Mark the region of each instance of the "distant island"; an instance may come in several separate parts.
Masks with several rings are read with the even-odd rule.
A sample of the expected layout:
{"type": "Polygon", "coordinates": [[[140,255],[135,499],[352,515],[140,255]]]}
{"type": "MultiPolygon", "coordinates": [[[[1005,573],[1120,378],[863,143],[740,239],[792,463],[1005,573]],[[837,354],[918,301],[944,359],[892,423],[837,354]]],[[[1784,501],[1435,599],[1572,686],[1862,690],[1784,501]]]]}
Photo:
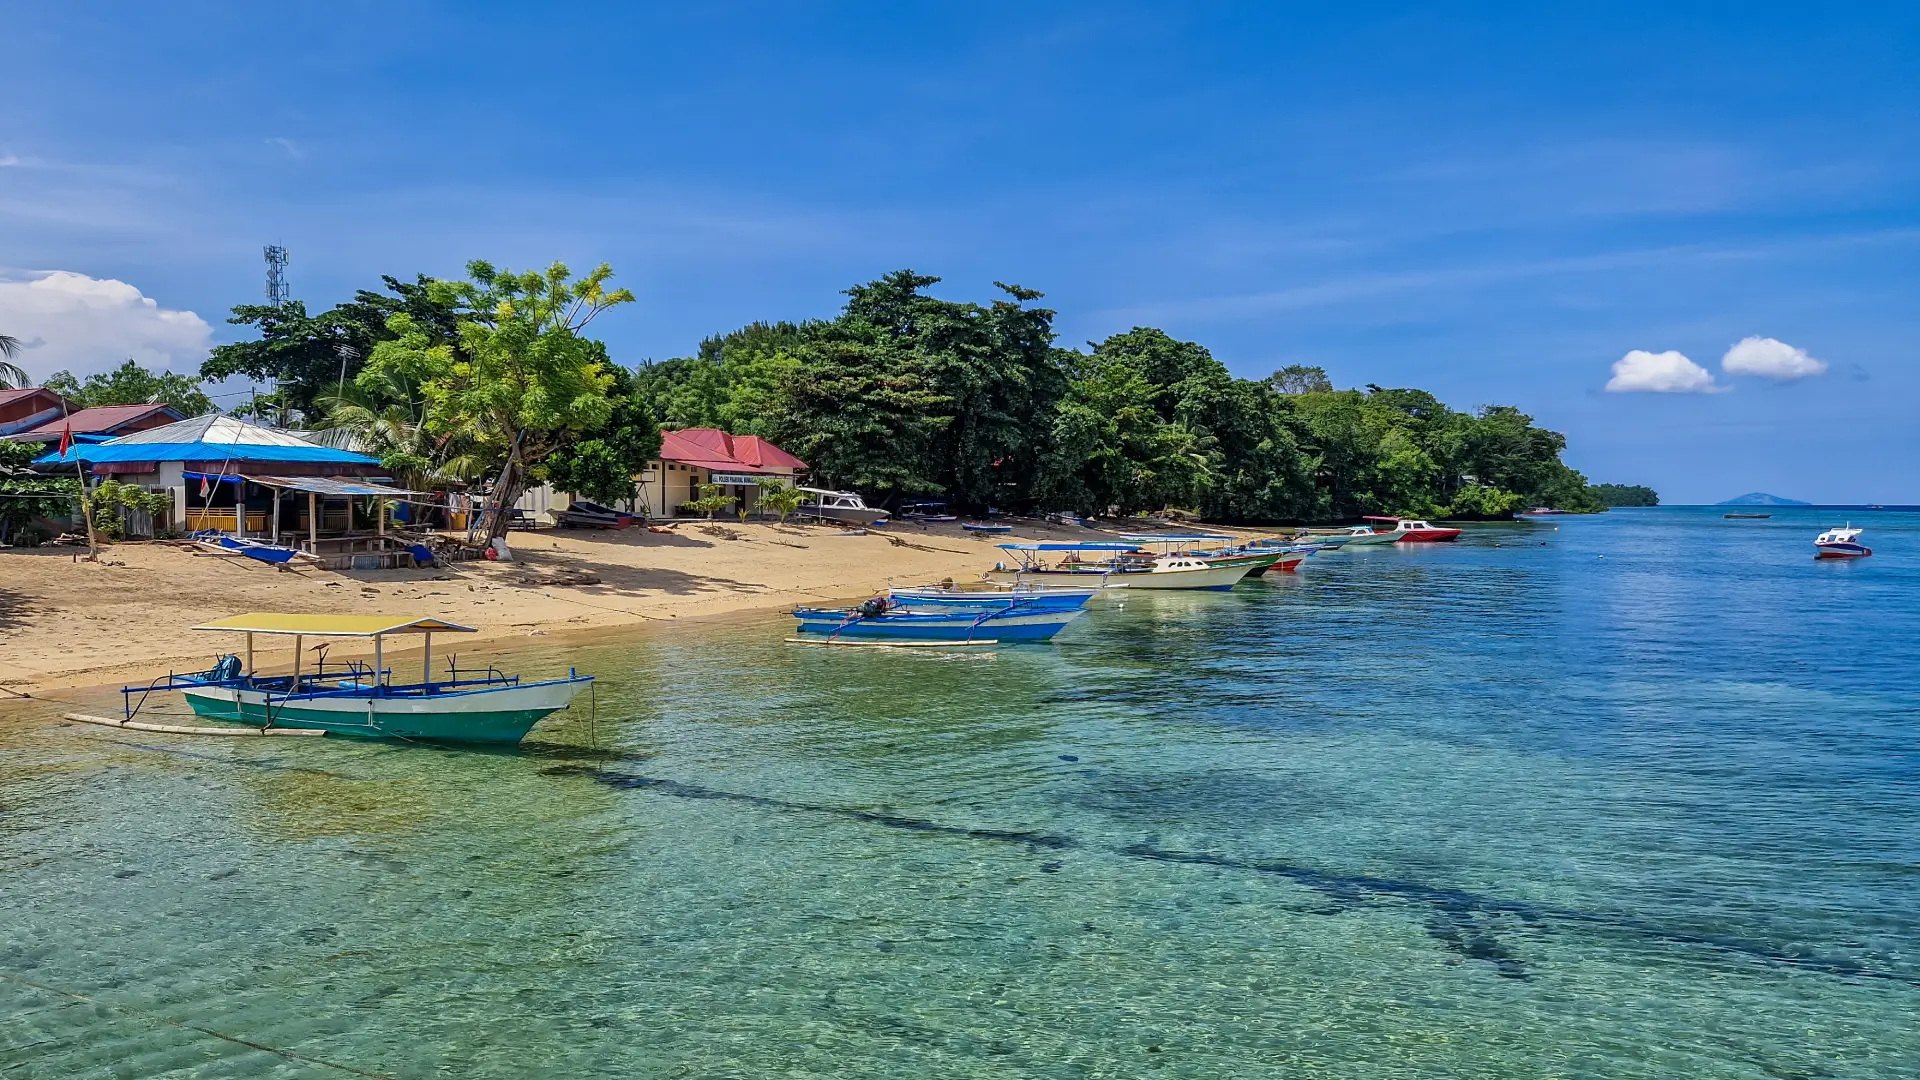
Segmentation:
{"type": "Polygon", "coordinates": [[[1754,492],[1715,504],[1721,506],[1811,506],[1809,502],[1785,498],[1766,493],[1754,492]]]}
{"type": "Polygon", "coordinates": [[[1599,499],[1603,505],[1610,508],[1621,507],[1651,507],[1659,505],[1659,498],[1656,491],[1648,486],[1609,484],[1590,484],[1588,491],[1599,499]]]}

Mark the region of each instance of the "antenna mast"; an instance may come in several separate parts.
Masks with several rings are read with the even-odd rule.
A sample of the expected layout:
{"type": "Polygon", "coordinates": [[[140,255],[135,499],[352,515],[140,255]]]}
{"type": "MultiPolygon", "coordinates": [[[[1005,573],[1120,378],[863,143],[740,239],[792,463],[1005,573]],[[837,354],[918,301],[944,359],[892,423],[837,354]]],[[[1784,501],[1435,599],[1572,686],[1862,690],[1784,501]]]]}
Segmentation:
{"type": "Polygon", "coordinates": [[[269,245],[262,248],[267,268],[265,293],[271,304],[278,306],[283,305],[291,299],[290,290],[285,277],[285,268],[289,262],[289,253],[283,245],[269,245]]]}

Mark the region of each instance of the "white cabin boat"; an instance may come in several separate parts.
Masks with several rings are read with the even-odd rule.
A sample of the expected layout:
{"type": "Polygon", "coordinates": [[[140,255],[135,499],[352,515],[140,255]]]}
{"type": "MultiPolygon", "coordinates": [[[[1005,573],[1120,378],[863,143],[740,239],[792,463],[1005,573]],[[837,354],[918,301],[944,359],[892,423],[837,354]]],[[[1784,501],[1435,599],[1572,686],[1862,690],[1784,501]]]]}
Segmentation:
{"type": "Polygon", "coordinates": [[[808,497],[799,510],[799,516],[860,526],[884,523],[890,516],[888,510],[869,508],[858,493],[801,487],[797,489],[808,497]]]}

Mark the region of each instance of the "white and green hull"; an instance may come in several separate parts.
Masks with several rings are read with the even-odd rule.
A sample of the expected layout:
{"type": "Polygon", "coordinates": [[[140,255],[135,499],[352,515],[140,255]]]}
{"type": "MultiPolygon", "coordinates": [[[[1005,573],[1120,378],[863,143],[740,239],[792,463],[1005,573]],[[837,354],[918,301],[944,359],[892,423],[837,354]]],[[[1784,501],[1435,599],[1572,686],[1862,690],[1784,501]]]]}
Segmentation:
{"type": "Polygon", "coordinates": [[[1118,572],[1091,567],[1071,570],[1051,569],[1028,571],[997,568],[986,573],[984,579],[998,583],[1064,585],[1086,587],[1139,589],[1194,589],[1217,590],[1230,589],[1250,572],[1257,559],[1190,569],[1122,571],[1118,572]]]}
{"type": "Polygon", "coordinates": [[[223,686],[197,687],[183,691],[194,712],[204,718],[262,726],[314,729],[358,737],[517,744],[541,718],[567,706],[591,681],[585,677],[539,683],[422,693],[402,689],[374,694],[271,694],[267,691],[223,686]]]}

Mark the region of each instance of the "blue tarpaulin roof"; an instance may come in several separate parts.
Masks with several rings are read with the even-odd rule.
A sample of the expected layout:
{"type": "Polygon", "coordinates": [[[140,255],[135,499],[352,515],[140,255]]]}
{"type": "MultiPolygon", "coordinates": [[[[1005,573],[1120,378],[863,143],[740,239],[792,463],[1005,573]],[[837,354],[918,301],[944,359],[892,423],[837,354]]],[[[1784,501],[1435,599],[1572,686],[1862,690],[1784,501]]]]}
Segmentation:
{"type": "Polygon", "coordinates": [[[378,464],[378,459],[362,454],[309,444],[299,446],[234,443],[127,443],[117,441],[92,445],[77,443],[63,456],[55,450],[36,459],[34,464],[69,464],[79,461],[97,464],[122,462],[173,461],[292,462],[378,464]]]}
{"type": "Polygon", "coordinates": [[[1019,551],[1068,551],[1081,550],[1132,551],[1138,546],[1132,543],[1094,542],[1023,542],[998,545],[1001,549],[1019,551]]]}

